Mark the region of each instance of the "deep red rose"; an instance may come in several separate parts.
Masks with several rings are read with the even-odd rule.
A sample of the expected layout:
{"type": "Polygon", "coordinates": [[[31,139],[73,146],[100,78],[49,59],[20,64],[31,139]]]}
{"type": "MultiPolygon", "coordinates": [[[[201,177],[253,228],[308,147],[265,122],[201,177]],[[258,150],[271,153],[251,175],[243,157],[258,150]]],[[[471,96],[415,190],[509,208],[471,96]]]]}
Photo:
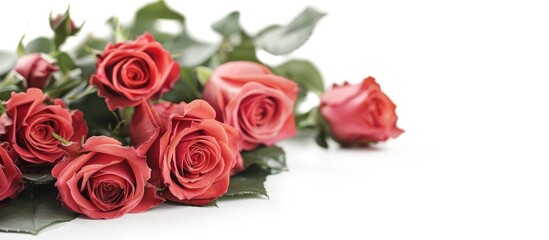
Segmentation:
{"type": "Polygon", "coordinates": [[[272,74],[268,68],[258,63],[237,61],[223,64],[217,67],[208,81],[203,92],[203,98],[210,103],[217,113],[217,119],[236,128],[244,140],[242,149],[249,150],[256,148],[259,144],[271,145],[281,140],[294,136],[296,132],[293,110],[297,95],[298,87],[296,83],[283,77],[272,74]]]}
{"type": "Polygon", "coordinates": [[[153,106],[149,103],[145,103],[137,107],[130,127],[132,142],[140,152],[147,152],[147,161],[153,172],[150,183],[160,188],[166,188],[161,193],[167,200],[193,205],[203,205],[213,201],[222,195],[227,191],[231,172],[240,157],[238,150],[241,139],[234,128],[215,120],[215,112],[209,104],[202,100],[196,100],[188,104],[178,104],[164,103],[153,106]]]}
{"type": "Polygon", "coordinates": [[[57,162],[62,158],[64,154],[63,150],[58,147],[60,141],[53,137],[53,132],[65,139],[73,141],[79,141],[87,135],[88,128],[83,118],[83,114],[78,110],[69,110],[61,99],[51,99],[42,93],[41,89],[31,88],[25,92],[17,93],[12,93],[10,98],[6,103],[6,107],[5,116],[0,117],[0,140],[9,142],[19,156],[25,164],[36,165],[51,165],[57,162]],[[4,128],[4,134],[1,133],[4,128]]]}
{"type": "Polygon", "coordinates": [[[120,43],[107,45],[102,54],[98,55],[97,66],[95,73],[91,76],[90,83],[98,88],[98,95],[105,98],[108,108],[112,111],[117,108],[121,108],[138,105],[143,100],[148,100],[154,98],[160,98],[162,94],[172,89],[175,82],[180,76],[180,65],[172,59],[169,52],[164,49],[161,44],[155,41],[152,35],[146,33],[132,41],[128,41],[120,43]]]}
{"type": "Polygon", "coordinates": [[[396,138],[404,131],[396,127],[397,120],[397,116],[395,112],[396,106],[381,90],[379,86],[372,77],[367,77],[361,84],[352,85],[345,83],[341,86],[334,85],[332,89],[325,92],[321,97],[321,103],[320,110],[321,114],[329,124],[333,138],[337,141],[345,145],[366,145],[373,142],[385,141],[389,138],[396,138]]]}
{"type": "Polygon", "coordinates": [[[24,188],[21,171],[17,167],[14,162],[17,158],[14,152],[6,141],[0,144],[0,207],[2,206],[6,199],[15,199],[18,195],[24,188]]]}
{"type": "Polygon", "coordinates": [[[59,70],[59,67],[47,60],[39,53],[32,53],[21,57],[18,59],[15,65],[14,70],[23,77],[26,84],[27,88],[38,88],[43,89],[51,77],[53,73],[59,70]]]}
{"type": "Polygon", "coordinates": [[[162,198],[157,195],[155,187],[147,183],[150,177],[150,169],[147,165],[145,157],[139,155],[133,147],[123,147],[119,141],[105,136],[97,136],[88,138],[83,147],[76,143],[63,147],[67,150],[67,157],[57,164],[52,171],[52,175],[57,178],[56,185],[59,191],[59,198],[65,208],[85,215],[93,219],[109,219],[119,217],[129,212],[143,212],[163,202],[162,198]]]}

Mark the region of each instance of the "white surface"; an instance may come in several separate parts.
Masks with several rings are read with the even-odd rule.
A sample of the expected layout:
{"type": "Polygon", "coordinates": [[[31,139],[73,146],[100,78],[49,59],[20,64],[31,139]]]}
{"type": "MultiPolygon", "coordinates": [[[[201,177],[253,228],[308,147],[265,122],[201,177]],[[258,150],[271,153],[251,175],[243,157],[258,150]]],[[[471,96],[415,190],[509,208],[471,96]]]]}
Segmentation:
{"type": "MultiPolygon", "coordinates": [[[[281,239],[285,238],[314,239],[549,239],[549,155],[547,151],[548,117],[549,15],[543,1],[402,1],[334,1],[318,3],[294,0],[288,2],[274,1],[167,1],[170,5],[184,13],[194,36],[212,41],[217,38],[208,25],[234,9],[242,10],[242,24],[253,33],[270,23],[285,23],[307,5],[312,4],[330,14],[323,19],[309,42],[293,55],[312,59],[321,69],[328,83],[347,79],[355,83],[368,75],[374,76],[398,106],[399,124],[406,132],[400,138],[367,150],[344,150],[334,146],[327,151],[315,146],[311,139],[301,139],[284,142],[291,171],[268,178],[267,186],[271,200],[222,201],[219,208],[180,207],[167,205],[143,214],[130,214],[118,219],[105,221],[80,219],[48,228],[36,236],[0,233],[0,239],[126,239],[131,236],[137,239],[281,239]]],[[[111,15],[120,15],[122,21],[128,21],[137,7],[146,1],[105,1],[103,5],[92,1],[14,1],[2,3],[0,49],[14,48],[21,34],[26,32],[29,37],[48,33],[47,19],[50,9],[61,12],[69,2],[76,23],[86,20],[85,32],[104,29],[103,22],[111,15]]]]}

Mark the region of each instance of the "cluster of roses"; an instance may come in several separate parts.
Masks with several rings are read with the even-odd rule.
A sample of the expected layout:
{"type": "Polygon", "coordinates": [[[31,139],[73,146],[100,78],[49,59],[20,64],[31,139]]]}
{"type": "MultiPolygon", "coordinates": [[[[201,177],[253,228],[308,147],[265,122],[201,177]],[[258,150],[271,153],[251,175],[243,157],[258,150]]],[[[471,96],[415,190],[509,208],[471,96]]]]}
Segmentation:
{"type": "MultiPolygon", "coordinates": [[[[5,105],[5,111],[0,117],[0,203],[15,198],[23,190],[22,172],[50,171],[55,178],[60,200],[64,207],[92,218],[115,218],[129,212],[143,212],[167,200],[192,205],[208,204],[223,195],[228,189],[230,178],[244,169],[240,151],[253,149],[261,145],[270,145],[295,135],[294,106],[299,89],[295,82],[272,73],[266,66],[252,62],[229,62],[216,67],[204,88],[202,98],[188,103],[174,103],[160,100],[163,94],[169,91],[180,77],[180,66],[151,34],[144,34],[135,40],[108,45],[98,57],[95,72],[88,82],[98,89],[98,95],[104,98],[110,111],[131,107],[135,108],[129,128],[132,146],[125,146],[115,138],[104,136],[87,137],[88,129],[83,113],[78,110],[70,110],[62,100],[50,98],[41,90],[57,67],[39,54],[31,54],[20,58],[14,69],[26,82],[27,92],[13,93],[5,105]]],[[[329,125],[333,139],[346,144],[363,144],[385,140],[403,133],[396,126],[395,107],[371,76],[358,85],[343,84],[324,93],[321,98],[320,113],[329,125]]]]}

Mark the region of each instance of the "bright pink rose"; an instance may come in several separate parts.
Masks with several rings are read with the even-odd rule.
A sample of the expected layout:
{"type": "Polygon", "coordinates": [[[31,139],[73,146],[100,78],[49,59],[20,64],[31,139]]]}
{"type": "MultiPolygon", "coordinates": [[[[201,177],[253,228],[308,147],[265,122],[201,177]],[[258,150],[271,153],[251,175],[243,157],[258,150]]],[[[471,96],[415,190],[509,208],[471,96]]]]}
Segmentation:
{"type": "Polygon", "coordinates": [[[283,77],[272,74],[268,68],[258,63],[238,61],[223,64],[217,67],[208,81],[203,92],[203,98],[210,103],[217,113],[217,119],[235,127],[244,140],[242,149],[249,150],[256,148],[259,144],[271,145],[281,140],[294,136],[296,132],[293,110],[297,95],[298,87],[296,83],[283,77]]]}
{"type": "Polygon", "coordinates": [[[150,177],[150,170],[146,163],[145,157],[139,155],[133,147],[123,147],[121,143],[115,139],[103,136],[89,138],[82,147],[77,142],[64,147],[67,152],[67,157],[56,165],[52,171],[52,175],[57,178],[56,185],[59,191],[59,198],[65,208],[85,215],[93,219],[110,219],[119,217],[129,212],[143,212],[163,202],[162,198],[157,195],[155,187],[147,183],[150,177]]]}
{"type": "Polygon", "coordinates": [[[0,117],[0,140],[9,142],[24,163],[32,165],[52,165],[61,159],[64,154],[63,150],[58,147],[60,141],[53,137],[52,133],[55,133],[67,140],[75,141],[79,141],[87,135],[88,128],[81,112],[77,110],[72,111],[67,108],[61,99],[51,99],[42,93],[41,89],[31,88],[25,92],[19,93],[12,93],[10,98],[6,103],[6,110],[4,116],[0,117]]]}
{"type": "Polygon", "coordinates": [[[366,145],[373,142],[385,141],[389,138],[396,138],[404,131],[396,127],[397,117],[395,111],[396,106],[381,90],[379,86],[372,77],[367,77],[362,83],[355,85],[350,85],[346,82],[341,86],[334,85],[332,89],[325,92],[321,97],[321,104],[320,108],[321,114],[329,124],[333,138],[341,143],[345,145],[366,145]]]}
{"type": "Polygon", "coordinates": [[[98,88],[98,95],[105,98],[108,108],[112,111],[117,108],[121,108],[138,105],[143,100],[148,100],[154,98],[160,98],[162,94],[171,90],[175,82],[180,76],[180,65],[172,59],[170,53],[163,48],[161,44],[155,41],[152,35],[146,33],[132,41],[128,41],[120,43],[107,45],[102,54],[98,55],[97,68],[94,75],[91,76],[90,83],[98,88]]]}
{"type": "Polygon", "coordinates": [[[14,70],[23,77],[26,84],[27,88],[38,88],[43,89],[54,72],[58,71],[60,68],[49,61],[43,58],[40,53],[32,53],[21,57],[18,59],[15,65],[14,70]]]}
{"type": "Polygon", "coordinates": [[[24,189],[21,172],[15,164],[14,161],[17,158],[12,148],[5,142],[0,145],[0,208],[5,199],[15,199],[19,193],[24,189]]]}
{"type": "Polygon", "coordinates": [[[215,120],[215,112],[209,104],[202,100],[196,100],[188,104],[183,103],[179,104],[164,103],[153,106],[149,103],[145,103],[137,107],[130,127],[132,142],[140,152],[147,152],[147,161],[153,172],[150,182],[160,188],[166,188],[161,193],[167,200],[193,205],[203,205],[211,202],[221,196],[227,191],[231,172],[240,156],[238,150],[241,140],[234,128],[215,120]]]}

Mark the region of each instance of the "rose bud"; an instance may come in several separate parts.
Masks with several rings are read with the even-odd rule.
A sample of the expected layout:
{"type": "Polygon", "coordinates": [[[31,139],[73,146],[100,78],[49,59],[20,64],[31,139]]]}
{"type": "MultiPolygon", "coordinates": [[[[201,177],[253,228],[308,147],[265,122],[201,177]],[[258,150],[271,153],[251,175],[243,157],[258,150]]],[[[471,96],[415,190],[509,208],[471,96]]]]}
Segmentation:
{"type": "Polygon", "coordinates": [[[395,138],[404,132],[396,126],[397,118],[395,111],[396,106],[381,90],[373,77],[367,77],[361,84],[352,85],[345,83],[341,86],[334,85],[332,89],[327,91],[321,96],[320,113],[330,126],[332,138],[345,146],[356,145],[361,146],[376,142],[385,141],[389,138],[395,138]]]}
{"type": "Polygon", "coordinates": [[[203,94],[203,99],[209,102],[216,111],[218,120],[235,127],[242,137],[244,141],[241,149],[252,150],[261,144],[272,145],[279,141],[296,135],[296,127],[293,112],[294,105],[297,97],[298,87],[296,83],[283,77],[272,74],[268,68],[258,63],[238,61],[223,64],[217,67],[212,74],[205,87],[203,94]]]}
{"type": "Polygon", "coordinates": [[[14,162],[17,158],[16,154],[6,141],[0,144],[0,207],[5,203],[7,199],[15,199],[20,192],[24,189],[21,172],[15,164],[14,162]]]}
{"type": "Polygon", "coordinates": [[[96,136],[88,138],[83,146],[79,146],[79,143],[74,142],[69,145],[63,145],[67,152],[66,157],[53,168],[52,175],[57,179],[55,184],[59,191],[59,198],[65,208],[83,214],[92,219],[110,219],[119,217],[127,213],[143,212],[163,202],[162,198],[158,196],[154,187],[146,182],[150,179],[150,169],[146,163],[145,157],[139,155],[133,147],[123,147],[121,143],[115,139],[103,136],[96,136]]]}
{"type": "MultiPolygon", "coordinates": [[[[53,31],[57,33],[57,32],[62,31],[64,31],[59,28],[63,27],[61,25],[63,22],[68,16],[64,14],[57,14],[56,17],[52,18],[50,16],[50,26],[53,31]]],[[[73,20],[69,18],[68,30],[67,28],[66,31],[66,35],[72,35],[76,34],[79,30],[76,26],[73,20]]]]}
{"type": "Polygon", "coordinates": [[[0,117],[0,131],[0,141],[5,141],[10,143],[14,150],[19,156],[23,165],[34,166],[51,166],[63,158],[64,154],[63,150],[58,147],[59,141],[53,137],[54,133],[65,139],[73,141],[79,141],[87,135],[88,129],[82,113],[78,110],[69,110],[61,99],[51,99],[44,94],[40,89],[35,88],[31,88],[24,92],[18,93],[12,92],[10,99],[6,103],[5,116],[0,117]]]}
{"type": "Polygon", "coordinates": [[[43,89],[47,84],[53,73],[59,70],[59,67],[55,65],[51,62],[47,60],[39,53],[33,53],[23,56],[18,59],[14,68],[15,72],[16,72],[23,77],[26,84],[27,88],[36,88],[43,89]]]}
{"type": "Polygon", "coordinates": [[[105,48],[103,53],[98,55],[97,66],[95,73],[91,76],[90,83],[98,88],[98,95],[102,97],[106,98],[106,104],[111,111],[118,108],[122,108],[130,106],[136,106],[142,102],[142,100],[156,99],[160,98],[162,94],[171,90],[176,80],[180,78],[180,65],[172,59],[170,53],[163,48],[161,44],[155,41],[152,35],[146,33],[134,40],[115,44],[108,44],[105,48]]]}
{"type": "Polygon", "coordinates": [[[153,172],[150,182],[159,188],[164,188],[161,194],[170,201],[193,205],[203,205],[213,201],[227,192],[231,173],[237,161],[241,161],[239,151],[240,137],[234,128],[215,120],[215,111],[208,103],[202,100],[195,100],[188,104],[182,103],[178,104],[166,103],[153,105],[149,103],[145,103],[137,107],[130,126],[132,144],[138,147],[138,151],[147,154],[147,161],[153,172]]]}

